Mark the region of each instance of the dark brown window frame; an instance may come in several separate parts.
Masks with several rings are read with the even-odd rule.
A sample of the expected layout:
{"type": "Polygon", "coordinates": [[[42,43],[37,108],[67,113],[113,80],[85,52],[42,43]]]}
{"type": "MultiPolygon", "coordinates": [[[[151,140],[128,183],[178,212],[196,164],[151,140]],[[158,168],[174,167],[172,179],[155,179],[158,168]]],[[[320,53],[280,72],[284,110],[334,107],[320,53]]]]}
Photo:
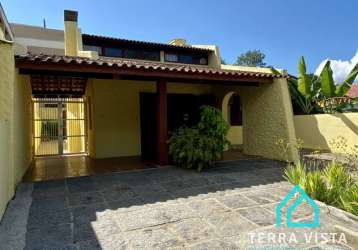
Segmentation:
{"type": "Polygon", "coordinates": [[[195,53],[183,53],[171,51],[164,51],[164,60],[165,62],[180,63],[186,64],[199,65],[208,65],[208,55],[201,54],[195,53]],[[178,60],[176,61],[169,61],[165,59],[165,55],[167,54],[172,54],[177,56],[178,60]],[[191,56],[193,60],[193,62],[192,63],[182,62],[181,59],[182,56],[191,56]],[[204,64],[200,64],[200,60],[201,58],[205,58],[206,59],[206,63],[204,64]],[[199,62],[198,63],[194,62],[194,58],[197,57],[199,58],[199,62]]]}

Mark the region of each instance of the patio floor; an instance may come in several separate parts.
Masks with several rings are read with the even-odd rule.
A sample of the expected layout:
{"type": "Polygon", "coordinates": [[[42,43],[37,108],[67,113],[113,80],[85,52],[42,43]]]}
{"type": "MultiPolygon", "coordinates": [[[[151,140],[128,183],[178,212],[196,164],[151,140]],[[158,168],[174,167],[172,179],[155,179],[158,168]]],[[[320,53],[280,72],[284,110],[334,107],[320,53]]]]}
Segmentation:
{"type": "MultiPolygon", "coordinates": [[[[258,240],[255,235],[270,233],[294,233],[297,237],[297,242],[289,242],[290,249],[357,249],[358,240],[355,236],[358,232],[358,218],[342,213],[338,213],[330,208],[321,204],[320,211],[320,227],[312,229],[308,228],[291,228],[275,229],[275,207],[287,194],[292,187],[282,179],[283,166],[281,162],[263,159],[248,159],[244,160],[222,162],[212,169],[199,173],[189,170],[173,167],[97,175],[86,177],[79,177],[33,183],[29,182],[20,184],[15,198],[9,205],[0,226],[0,249],[75,249],[79,250],[106,249],[257,249],[269,246],[273,249],[288,245],[258,240]],[[329,242],[305,242],[303,234],[312,232],[317,233],[339,233],[341,229],[350,233],[346,235],[347,245],[329,242]]],[[[292,217],[296,220],[309,220],[312,216],[312,209],[306,204],[301,204],[292,217]]]]}
{"type": "MultiPolygon", "coordinates": [[[[139,170],[153,168],[157,168],[158,166],[150,162],[146,162],[141,160],[140,156],[99,159],[93,159],[85,155],[72,155],[68,156],[62,156],[40,157],[34,159],[31,164],[23,179],[25,181],[42,181],[60,179],[71,177],[89,176],[91,175],[134,170],[139,170]]],[[[255,156],[249,156],[242,153],[241,150],[230,150],[223,153],[223,160],[233,160],[255,158],[255,156]]]]}

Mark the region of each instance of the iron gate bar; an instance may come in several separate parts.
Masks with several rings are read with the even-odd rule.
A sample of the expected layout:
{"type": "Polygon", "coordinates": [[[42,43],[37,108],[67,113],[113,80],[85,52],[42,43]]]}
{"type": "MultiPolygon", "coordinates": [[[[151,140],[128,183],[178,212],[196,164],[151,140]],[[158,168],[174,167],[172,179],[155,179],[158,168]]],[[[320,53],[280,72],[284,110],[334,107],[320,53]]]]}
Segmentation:
{"type": "Polygon", "coordinates": [[[87,149],[86,111],[84,98],[72,97],[41,97],[37,96],[32,99],[33,103],[33,148],[34,156],[66,155],[86,153],[87,149]]]}

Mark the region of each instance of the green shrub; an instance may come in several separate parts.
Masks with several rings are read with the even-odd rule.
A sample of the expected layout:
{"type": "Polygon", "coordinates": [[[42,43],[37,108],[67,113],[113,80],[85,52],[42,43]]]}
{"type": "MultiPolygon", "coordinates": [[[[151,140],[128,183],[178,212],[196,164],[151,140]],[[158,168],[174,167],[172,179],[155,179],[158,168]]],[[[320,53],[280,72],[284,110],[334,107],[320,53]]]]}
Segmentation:
{"type": "Polygon", "coordinates": [[[343,193],[341,194],[340,198],[339,207],[353,214],[358,216],[358,185],[357,183],[353,185],[343,193]]]}
{"type": "Polygon", "coordinates": [[[340,195],[350,188],[353,184],[354,184],[353,179],[346,169],[341,165],[338,163],[334,162],[330,164],[323,170],[323,174],[327,181],[327,188],[328,190],[326,200],[329,204],[335,205],[339,205],[338,204],[340,200],[340,195]]]}
{"type": "Polygon", "coordinates": [[[305,183],[304,188],[306,192],[311,198],[322,201],[326,199],[327,189],[327,188],[322,175],[320,171],[314,171],[312,172],[308,172],[307,174],[305,183]]]}
{"type": "Polygon", "coordinates": [[[169,153],[173,161],[177,166],[189,168],[197,168],[199,172],[204,168],[212,165],[214,161],[219,160],[225,148],[229,143],[226,138],[229,127],[225,120],[222,118],[222,114],[219,110],[209,106],[203,106],[201,109],[200,120],[198,124],[192,128],[184,127],[179,128],[171,137],[168,142],[169,144],[169,153]]]}
{"type": "Polygon", "coordinates": [[[337,162],[331,162],[324,170],[308,171],[308,168],[302,163],[298,163],[295,165],[290,165],[286,168],[284,178],[293,184],[300,185],[311,198],[321,201],[329,205],[335,206],[352,213],[358,216],[358,185],[353,179],[346,168],[337,162]]]}
{"type": "Polygon", "coordinates": [[[300,162],[295,165],[291,165],[291,164],[285,169],[284,176],[285,179],[293,184],[298,185],[299,185],[303,188],[304,188],[306,176],[307,176],[307,168],[305,164],[301,162],[300,162]]]}

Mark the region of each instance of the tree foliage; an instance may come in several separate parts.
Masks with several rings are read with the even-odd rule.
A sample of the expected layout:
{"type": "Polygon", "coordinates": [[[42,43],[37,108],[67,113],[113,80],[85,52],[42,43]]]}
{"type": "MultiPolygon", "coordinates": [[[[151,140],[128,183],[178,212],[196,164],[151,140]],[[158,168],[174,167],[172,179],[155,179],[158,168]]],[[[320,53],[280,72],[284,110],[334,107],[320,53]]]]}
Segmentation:
{"type": "MultiPolygon", "coordinates": [[[[342,83],[338,84],[333,81],[333,72],[330,65],[330,61],[327,61],[322,70],[319,76],[312,74],[306,72],[306,64],[303,56],[301,57],[298,66],[298,78],[291,77],[288,81],[289,88],[291,95],[293,106],[299,109],[298,113],[311,114],[313,111],[322,110],[321,112],[328,112],[330,113],[337,109],[341,104],[342,100],[337,103],[334,98],[345,96],[349,90],[358,74],[358,63],[353,69],[342,83]]],[[[272,68],[272,73],[279,74],[280,72],[272,68]]]]}
{"type": "Polygon", "coordinates": [[[173,134],[169,140],[169,153],[172,159],[177,166],[188,168],[197,168],[199,172],[204,168],[212,165],[214,161],[219,160],[225,148],[229,143],[226,137],[229,127],[229,126],[223,118],[220,110],[209,106],[201,106],[201,117],[199,123],[195,126],[191,128],[185,126],[181,127],[173,134]]]}
{"type": "Polygon", "coordinates": [[[263,54],[260,50],[250,50],[242,54],[238,57],[236,62],[235,65],[247,66],[258,67],[262,67],[266,66],[266,63],[264,63],[265,56],[264,52],[263,54]]]}

